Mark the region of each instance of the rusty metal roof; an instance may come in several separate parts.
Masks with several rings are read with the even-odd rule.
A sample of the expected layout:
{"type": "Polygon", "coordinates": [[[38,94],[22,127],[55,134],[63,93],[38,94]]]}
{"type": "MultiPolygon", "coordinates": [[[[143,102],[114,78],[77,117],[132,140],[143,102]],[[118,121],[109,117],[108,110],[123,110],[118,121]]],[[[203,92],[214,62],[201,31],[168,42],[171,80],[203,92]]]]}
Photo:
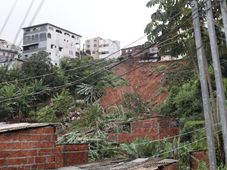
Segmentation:
{"type": "Polygon", "coordinates": [[[10,124],[4,123],[0,123],[0,133],[8,132],[17,130],[26,129],[41,127],[49,126],[53,126],[55,124],[45,123],[18,123],[10,124]]]}

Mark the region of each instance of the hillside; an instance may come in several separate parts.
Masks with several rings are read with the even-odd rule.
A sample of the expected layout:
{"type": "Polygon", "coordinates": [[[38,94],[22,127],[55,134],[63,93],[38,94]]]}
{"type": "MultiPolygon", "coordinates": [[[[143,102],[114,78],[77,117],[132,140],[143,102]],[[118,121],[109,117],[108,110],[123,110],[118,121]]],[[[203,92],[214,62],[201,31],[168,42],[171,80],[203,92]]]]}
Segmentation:
{"type": "Polygon", "coordinates": [[[125,73],[130,72],[122,77],[128,81],[128,85],[119,87],[111,88],[106,89],[104,95],[101,99],[100,104],[105,108],[112,105],[119,104],[122,102],[126,93],[138,93],[143,101],[150,102],[153,104],[161,104],[168,95],[164,87],[164,81],[166,78],[166,73],[174,71],[177,65],[183,61],[170,61],[150,63],[140,63],[137,61],[132,61],[132,60],[121,64],[113,69],[113,72],[118,75],[121,75],[125,73]]]}

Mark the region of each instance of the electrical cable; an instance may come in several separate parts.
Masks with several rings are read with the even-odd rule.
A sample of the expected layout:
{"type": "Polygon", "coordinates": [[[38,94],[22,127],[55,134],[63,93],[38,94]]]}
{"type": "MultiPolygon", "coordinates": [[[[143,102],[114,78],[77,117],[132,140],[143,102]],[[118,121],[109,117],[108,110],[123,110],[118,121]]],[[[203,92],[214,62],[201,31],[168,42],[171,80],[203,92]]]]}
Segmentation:
{"type": "Polygon", "coordinates": [[[18,1],[19,0],[15,0],[6,18],[2,27],[1,26],[0,35],[1,36],[10,18],[14,10],[14,8],[15,8],[18,1]]]}
{"type": "MultiPolygon", "coordinates": [[[[41,2],[40,2],[38,7],[35,12],[31,20],[30,19],[30,24],[29,22],[28,26],[31,26],[35,20],[41,9],[44,4],[45,0],[41,0],[41,2]]],[[[22,37],[19,43],[19,47],[22,43],[23,39],[22,37]]]]}
{"type": "Polygon", "coordinates": [[[28,17],[33,5],[35,1],[36,0],[32,0],[28,8],[22,21],[16,34],[14,39],[13,44],[16,44],[16,42],[20,33],[21,29],[23,26],[27,18],[28,17]]]}

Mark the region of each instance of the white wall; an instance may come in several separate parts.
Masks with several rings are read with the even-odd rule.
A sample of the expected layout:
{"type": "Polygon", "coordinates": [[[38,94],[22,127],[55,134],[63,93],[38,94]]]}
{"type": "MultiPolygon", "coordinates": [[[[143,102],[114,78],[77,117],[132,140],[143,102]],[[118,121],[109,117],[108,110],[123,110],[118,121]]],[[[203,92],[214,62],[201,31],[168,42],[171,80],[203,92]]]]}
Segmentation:
{"type": "Polygon", "coordinates": [[[113,41],[109,39],[104,39],[100,40],[99,56],[100,59],[105,58],[111,59],[116,58],[118,58],[119,57],[121,53],[120,48],[120,41],[113,41]],[[107,54],[103,54],[101,53],[105,52],[103,53],[108,52],[107,54]],[[106,45],[108,46],[105,46],[106,45]]]}

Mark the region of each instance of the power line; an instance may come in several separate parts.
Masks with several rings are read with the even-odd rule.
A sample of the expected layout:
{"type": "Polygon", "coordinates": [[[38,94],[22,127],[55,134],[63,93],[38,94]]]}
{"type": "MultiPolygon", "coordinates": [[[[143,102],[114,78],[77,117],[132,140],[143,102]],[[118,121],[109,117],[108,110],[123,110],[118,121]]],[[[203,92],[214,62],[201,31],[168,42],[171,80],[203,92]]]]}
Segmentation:
{"type": "MultiPolygon", "coordinates": [[[[46,0],[41,0],[41,1],[33,16],[31,20],[30,21],[29,25],[27,26],[31,26],[35,20],[41,9],[45,1],[46,0]]],[[[19,43],[19,46],[22,44],[23,38],[22,38],[19,43]]]]}
{"type": "MultiPolygon", "coordinates": [[[[76,83],[74,82],[69,82],[71,83],[67,83],[67,86],[65,85],[60,86],[56,87],[52,87],[54,88],[58,88],[57,89],[64,87],[68,87],[74,85],[76,83]]],[[[96,72],[92,73],[92,74],[87,77],[90,77],[92,75],[96,74],[98,72],[96,72]]],[[[36,94],[38,93],[33,93],[36,94]]],[[[85,78],[87,78],[86,76],[85,78]]],[[[46,89],[45,91],[47,91],[46,89]]],[[[143,37],[144,37],[144,36],[143,35],[143,37]]],[[[172,38],[171,37],[171,39],[172,39],[172,38]]],[[[166,40],[165,39],[165,41],[166,41],[166,40]]],[[[146,49],[145,48],[145,50],[146,50],[146,49]]],[[[51,72],[51,74],[52,74],[52,73],[51,72]]],[[[82,81],[83,81],[83,80],[82,79],[82,81]]],[[[76,82],[77,82],[77,81],[76,80],[76,82]]],[[[41,92],[42,92],[42,91],[41,90],[41,92]]],[[[33,95],[33,94],[32,93],[32,95],[33,95]]],[[[5,101],[5,100],[4,99],[4,101],[5,101]]],[[[7,101],[8,101],[8,100],[7,99],[7,101]]]]}
{"type": "Polygon", "coordinates": [[[23,26],[27,18],[28,17],[32,7],[35,1],[36,0],[32,0],[28,8],[22,21],[16,34],[14,39],[13,44],[15,44],[17,40],[20,33],[21,29],[23,26]]]}
{"type": "Polygon", "coordinates": [[[9,20],[11,16],[18,1],[19,0],[15,0],[6,18],[2,27],[0,31],[0,36],[1,36],[9,20]]]}
{"type": "MultiPolygon", "coordinates": [[[[106,59],[117,53],[121,51],[121,49],[119,50],[118,50],[115,52],[110,54],[104,58],[100,60],[97,62],[91,62],[87,64],[77,67],[72,69],[64,70],[65,72],[79,70],[77,69],[85,68],[99,64],[106,62],[106,60],[104,59],[106,59]]],[[[30,77],[25,78],[21,79],[13,80],[14,81],[1,82],[0,84],[4,84],[13,83],[17,82],[30,80],[38,78],[44,77],[55,74],[55,72],[51,72],[53,73],[49,73],[41,75],[30,77]]],[[[122,49],[124,48],[126,48],[131,45],[137,42],[145,37],[147,35],[145,35],[141,37],[129,44],[122,48],[122,49]]]]}

